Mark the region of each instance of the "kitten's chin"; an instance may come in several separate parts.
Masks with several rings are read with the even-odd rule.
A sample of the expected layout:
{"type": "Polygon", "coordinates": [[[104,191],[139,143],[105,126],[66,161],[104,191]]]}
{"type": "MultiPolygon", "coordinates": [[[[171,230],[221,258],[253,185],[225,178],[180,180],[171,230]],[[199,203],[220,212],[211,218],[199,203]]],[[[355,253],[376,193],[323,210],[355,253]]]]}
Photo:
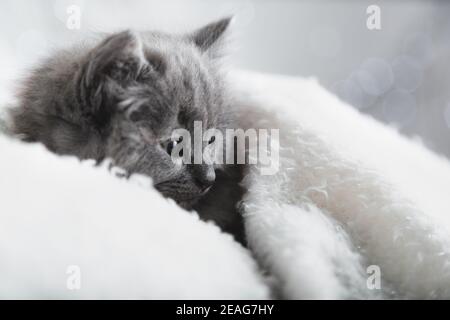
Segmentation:
{"type": "Polygon", "coordinates": [[[198,199],[194,200],[190,200],[188,201],[184,200],[180,201],[176,201],[178,205],[184,209],[189,210],[193,209],[193,208],[198,201],[198,199]]]}
{"type": "Polygon", "coordinates": [[[191,210],[199,201],[199,200],[207,194],[211,188],[210,186],[209,188],[198,194],[193,195],[190,197],[185,197],[181,198],[179,197],[175,197],[172,195],[164,195],[167,197],[174,199],[178,205],[187,210],[191,210]]]}

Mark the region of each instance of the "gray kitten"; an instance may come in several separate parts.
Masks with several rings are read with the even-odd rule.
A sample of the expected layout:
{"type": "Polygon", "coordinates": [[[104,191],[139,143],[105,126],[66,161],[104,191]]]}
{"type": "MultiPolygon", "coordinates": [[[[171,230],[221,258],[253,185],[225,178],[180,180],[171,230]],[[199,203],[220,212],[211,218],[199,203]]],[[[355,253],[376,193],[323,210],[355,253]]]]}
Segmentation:
{"type": "Polygon", "coordinates": [[[156,189],[166,196],[172,198],[185,209],[196,209],[204,220],[213,220],[223,229],[233,234],[239,241],[243,242],[243,231],[242,220],[236,209],[236,204],[243,192],[238,183],[242,177],[241,168],[237,166],[224,166],[220,168],[205,164],[176,166],[171,158],[170,153],[177,141],[170,140],[173,129],[184,128],[192,133],[194,121],[202,121],[204,129],[215,128],[222,130],[232,127],[234,123],[226,91],[219,68],[220,44],[231,19],[223,19],[186,35],[171,35],[160,32],[148,32],[134,33],[127,31],[111,35],[96,43],[59,52],[38,66],[27,79],[19,95],[19,106],[11,111],[12,130],[26,141],[41,142],[54,153],[74,155],[82,159],[94,159],[100,162],[106,158],[113,159],[113,164],[126,170],[128,174],[139,173],[152,177],[156,189]]]}

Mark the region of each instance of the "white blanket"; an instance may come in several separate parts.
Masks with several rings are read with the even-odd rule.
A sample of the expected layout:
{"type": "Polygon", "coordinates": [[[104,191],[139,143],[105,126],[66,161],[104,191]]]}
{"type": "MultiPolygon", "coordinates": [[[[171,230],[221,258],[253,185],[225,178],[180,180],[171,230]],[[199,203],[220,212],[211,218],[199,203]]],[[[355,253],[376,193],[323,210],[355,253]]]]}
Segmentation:
{"type": "Polygon", "coordinates": [[[236,97],[242,111],[243,127],[280,127],[280,171],[273,176],[262,176],[254,167],[243,183],[250,190],[246,196],[246,226],[251,246],[262,264],[275,276],[282,298],[450,298],[450,162],[434,154],[417,142],[410,141],[393,130],[362,114],[342,102],[319,86],[314,80],[242,73],[232,75],[233,83],[238,90],[236,97]],[[373,276],[380,275],[381,288],[377,289],[377,283],[373,276]]]}
{"type": "Polygon", "coordinates": [[[268,290],[250,254],[227,234],[221,233],[218,227],[200,221],[196,214],[185,212],[174,203],[161,197],[151,186],[149,179],[137,176],[130,181],[121,180],[110,173],[105,167],[95,168],[92,162],[81,163],[74,158],[59,158],[38,145],[27,145],[0,137],[0,164],[2,171],[0,186],[0,299],[79,299],[263,299],[269,296],[268,290]]]}
{"type": "Polygon", "coordinates": [[[245,196],[244,215],[250,247],[255,257],[212,224],[200,221],[195,214],[184,211],[152,189],[148,179],[136,177],[130,181],[120,180],[109,173],[104,166],[97,168],[90,162],[80,164],[76,159],[57,157],[37,145],[26,145],[0,136],[0,164],[3,172],[0,184],[0,298],[243,298],[260,299],[273,297],[292,298],[450,298],[450,162],[346,105],[320,87],[315,81],[234,71],[230,75],[243,128],[280,128],[280,166],[277,174],[264,176],[253,166],[243,182],[249,191],[245,196]],[[365,271],[380,270],[381,288],[377,290],[376,280],[365,271]],[[261,275],[261,268],[271,275],[270,287],[261,275]]]}

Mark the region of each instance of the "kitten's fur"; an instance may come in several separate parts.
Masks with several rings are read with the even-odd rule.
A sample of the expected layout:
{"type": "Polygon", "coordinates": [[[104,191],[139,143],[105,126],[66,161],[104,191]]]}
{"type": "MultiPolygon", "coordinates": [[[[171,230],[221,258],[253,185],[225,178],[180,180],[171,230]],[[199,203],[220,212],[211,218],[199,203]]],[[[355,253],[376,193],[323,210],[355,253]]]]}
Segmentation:
{"type": "Polygon", "coordinates": [[[223,19],[184,36],[171,35],[158,32],[131,33],[127,31],[111,35],[101,41],[90,46],[78,47],[57,53],[38,67],[25,82],[19,96],[20,105],[12,111],[12,130],[26,141],[40,141],[55,153],[75,155],[81,159],[91,158],[100,161],[110,157],[115,165],[125,169],[129,173],[139,173],[151,176],[155,186],[162,194],[175,200],[185,208],[197,210],[202,218],[215,220],[219,226],[235,235],[238,240],[243,241],[242,221],[235,207],[242,194],[242,189],[237,185],[242,176],[239,167],[219,168],[204,164],[176,166],[167,151],[173,129],[186,128],[192,133],[194,120],[202,120],[204,128],[224,129],[233,125],[232,115],[218,65],[219,48],[222,36],[229,24],[230,19],[223,19]],[[205,194],[205,190],[215,181],[214,186],[205,194]]]}

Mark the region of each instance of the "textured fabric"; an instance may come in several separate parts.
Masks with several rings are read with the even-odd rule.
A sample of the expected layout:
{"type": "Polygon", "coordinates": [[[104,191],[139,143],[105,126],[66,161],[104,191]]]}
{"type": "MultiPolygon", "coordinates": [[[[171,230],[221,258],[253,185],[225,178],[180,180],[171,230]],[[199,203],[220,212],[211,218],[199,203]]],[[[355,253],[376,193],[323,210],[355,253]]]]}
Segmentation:
{"type": "Polygon", "coordinates": [[[108,171],[106,166],[96,167],[90,161],[82,163],[71,157],[59,157],[50,153],[41,146],[22,144],[0,136],[0,165],[3,170],[0,181],[0,298],[19,298],[108,299],[112,298],[179,299],[263,299],[268,297],[268,290],[250,254],[229,235],[221,232],[218,227],[200,220],[196,214],[183,211],[174,202],[162,198],[158,192],[153,190],[148,179],[136,176],[129,181],[117,178],[108,171]]]}
{"type": "Polygon", "coordinates": [[[358,112],[323,89],[313,80],[239,72],[231,75],[233,84],[237,90],[236,98],[241,107],[244,127],[280,128],[279,171],[274,175],[261,175],[257,167],[253,167],[243,183],[249,190],[245,200],[245,220],[251,247],[262,264],[275,276],[281,297],[289,298],[450,298],[450,165],[447,159],[433,154],[419,143],[407,139],[394,130],[358,112]],[[381,289],[369,290],[370,285],[373,265],[381,271],[381,289]]]}

